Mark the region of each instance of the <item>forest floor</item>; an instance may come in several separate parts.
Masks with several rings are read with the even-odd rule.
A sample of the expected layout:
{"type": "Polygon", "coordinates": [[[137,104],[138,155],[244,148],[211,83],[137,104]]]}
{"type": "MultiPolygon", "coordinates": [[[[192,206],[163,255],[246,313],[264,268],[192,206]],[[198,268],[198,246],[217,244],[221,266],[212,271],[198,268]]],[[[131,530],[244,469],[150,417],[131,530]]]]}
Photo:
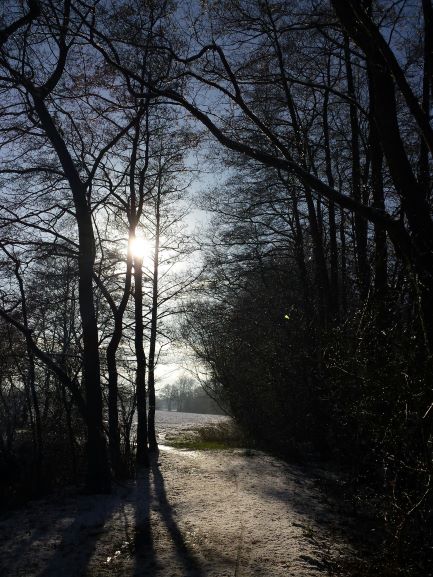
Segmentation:
{"type": "MultiPolygon", "coordinates": [[[[240,449],[198,451],[162,446],[159,456],[148,472],[141,473],[135,481],[116,486],[110,496],[58,495],[35,501],[0,518],[0,574],[5,577],[256,577],[311,577],[340,574],[339,567],[354,554],[344,535],[350,532],[351,523],[319,488],[317,472],[308,467],[289,465],[264,453],[240,449]]],[[[159,432],[163,441],[168,429],[172,434],[176,427],[167,427],[159,432]]]]}

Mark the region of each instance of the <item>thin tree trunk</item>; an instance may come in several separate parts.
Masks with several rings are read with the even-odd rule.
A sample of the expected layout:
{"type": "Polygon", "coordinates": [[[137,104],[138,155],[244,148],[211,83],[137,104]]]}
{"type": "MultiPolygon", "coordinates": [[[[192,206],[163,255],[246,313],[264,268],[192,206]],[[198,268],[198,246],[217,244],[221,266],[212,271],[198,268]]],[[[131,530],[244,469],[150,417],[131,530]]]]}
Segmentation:
{"type": "Polygon", "coordinates": [[[61,389],[61,394],[64,406],[66,419],[66,423],[68,434],[68,439],[71,455],[72,478],[75,483],[77,479],[77,463],[75,441],[75,437],[72,424],[72,409],[71,404],[68,400],[67,396],[66,387],[62,383],[58,383],[61,389]]]}
{"type": "Polygon", "coordinates": [[[339,229],[341,252],[341,305],[343,316],[345,316],[347,312],[347,268],[346,245],[345,220],[346,217],[343,209],[340,206],[340,224],[339,229]]]}
{"type": "Polygon", "coordinates": [[[134,295],[135,317],[135,343],[136,365],[136,381],[135,381],[137,405],[137,444],[136,461],[138,466],[149,466],[148,442],[145,380],[146,372],[146,359],[143,338],[144,334],[143,315],[142,263],[142,258],[136,255],[134,259],[134,295]]]}
{"type": "Polygon", "coordinates": [[[28,361],[29,364],[28,369],[28,378],[34,413],[35,432],[36,440],[36,459],[38,471],[39,473],[43,458],[43,440],[41,419],[38,395],[36,389],[36,380],[35,361],[33,353],[29,345],[27,345],[28,361]]]}
{"type": "MultiPolygon", "coordinates": [[[[430,110],[430,99],[433,92],[433,8],[430,0],[422,0],[424,23],[424,60],[423,83],[422,106],[424,112],[429,118],[430,110]]],[[[425,139],[421,137],[420,142],[419,173],[420,184],[424,190],[424,194],[428,200],[430,196],[430,185],[429,150],[425,139]]]]}
{"type": "Polygon", "coordinates": [[[42,425],[39,400],[36,388],[36,376],[35,359],[31,344],[31,338],[29,330],[27,300],[23,281],[20,270],[20,263],[18,259],[2,246],[2,250],[14,261],[14,273],[18,283],[21,301],[21,305],[23,320],[23,325],[25,329],[25,335],[28,365],[27,368],[27,374],[25,378],[26,394],[33,440],[36,457],[36,465],[38,478],[43,456],[43,444],[42,425]]]}
{"type": "MultiPolygon", "coordinates": [[[[319,317],[322,327],[326,327],[327,323],[328,311],[330,307],[330,291],[328,274],[321,233],[321,218],[316,212],[312,195],[311,190],[307,185],[304,185],[309,219],[310,223],[310,230],[313,242],[316,272],[316,280],[318,288],[318,296],[317,300],[319,309],[319,317]]],[[[277,56],[285,97],[291,120],[297,149],[299,156],[304,167],[307,168],[306,158],[300,124],[288,81],[284,64],[284,60],[277,28],[271,8],[268,4],[267,7],[267,12],[271,26],[271,36],[277,56]]]]}
{"type": "Polygon", "coordinates": [[[106,355],[108,376],[108,406],[109,428],[109,447],[111,463],[117,478],[124,478],[128,473],[128,466],[122,457],[121,448],[118,409],[118,375],[116,355],[123,335],[123,318],[129,298],[131,288],[132,266],[132,255],[128,250],[127,264],[125,280],[122,298],[118,307],[116,308],[113,301],[112,306],[114,321],[114,330],[106,351],[106,355]]]}
{"type": "Polygon", "coordinates": [[[294,193],[292,199],[292,211],[294,216],[295,226],[295,240],[296,259],[300,272],[301,282],[305,312],[310,320],[312,316],[311,311],[311,299],[310,284],[305,259],[305,251],[303,233],[299,214],[298,201],[294,193]]]}
{"type": "MultiPolygon", "coordinates": [[[[433,350],[433,224],[429,205],[422,187],[415,176],[404,146],[399,128],[394,79],[399,83],[399,87],[404,93],[416,119],[422,129],[427,145],[430,141],[431,127],[419,113],[418,105],[409,98],[408,87],[400,76],[396,77],[399,71],[395,69],[395,63],[389,62],[380,45],[371,41],[371,29],[359,25],[358,5],[340,0],[331,0],[339,17],[351,36],[366,54],[371,73],[371,95],[374,106],[376,124],[382,147],[397,192],[401,198],[401,206],[409,224],[411,248],[401,247],[416,274],[419,302],[420,318],[426,344],[430,354],[433,350]]],[[[401,238],[402,242],[406,242],[407,238],[401,238]]],[[[361,16],[365,18],[364,11],[361,16]]]]}
{"type": "Polygon", "coordinates": [[[120,435],[118,413],[118,375],[116,358],[116,354],[122,335],[122,318],[116,316],[113,334],[106,351],[106,356],[108,376],[108,409],[109,431],[109,449],[111,464],[117,478],[122,478],[124,473],[120,444],[120,435]]]}
{"type": "Polygon", "coordinates": [[[160,237],[160,228],[161,188],[160,183],[158,183],[156,202],[155,225],[155,239],[154,248],[153,271],[152,303],[151,322],[148,368],[148,382],[149,402],[148,425],[149,449],[153,452],[158,450],[155,427],[155,409],[156,405],[155,388],[155,358],[157,331],[158,311],[158,291],[159,259],[160,237]]]}
{"type": "MultiPolygon", "coordinates": [[[[364,300],[368,294],[369,284],[369,270],[367,252],[367,240],[368,222],[360,215],[356,212],[354,215],[356,250],[361,299],[364,300]]],[[[350,114],[351,137],[352,177],[352,196],[356,201],[362,203],[369,199],[364,199],[362,193],[359,135],[359,126],[356,105],[351,102],[349,106],[350,114]]],[[[350,98],[356,103],[356,97],[350,53],[349,39],[345,35],[344,42],[344,47],[347,78],[347,91],[350,98]]]]}
{"type": "Polygon", "coordinates": [[[310,233],[313,241],[314,259],[316,274],[316,280],[318,291],[318,297],[319,317],[322,328],[326,328],[327,324],[330,298],[329,280],[322,239],[320,233],[320,226],[318,221],[313,199],[310,188],[305,187],[306,198],[310,227],[310,233]]]}
{"type": "Polygon", "coordinates": [[[402,198],[402,208],[408,220],[413,246],[413,251],[410,257],[418,279],[418,288],[420,309],[422,325],[426,341],[430,350],[433,350],[433,225],[430,214],[430,210],[423,190],[417,181],[408,160],[400,135],[397,118],[395,95],[393,80],[387,71],[379,68],[373,64],[371,67],[372,87],[376,123],[381,142],[395,186],[402,198]]]}
{"type": "MultiPolygon", "coordinates": [[[[373,195],[373,205],[376,209],[384,211],[385,207],[383,184],[383,154],[374,118],[375,116],[374,99],[370,98],[370,132],[369,136],[371,167],[371,183],[373,195]]],[[[374,243],[375,247],[374,262],[374,291],[377,303],[383,304],[387,293],[388,284],[387,263],[387,237],[386,230],[378,223],[374,223],[374,243]]],[[[368,69],[369,85],[369,90],[372,91],[370,71],[368,69]]]]}
{"type": "MultiPolygon", "coordinates": [[[[328,201],[328,208],[329,239],[330,249],[330,300],[333,314],[337,319],[339,315],[339,297],[338,274],[338,256],[337,237],[335,211],[335,205],[333,201],[328,201]]],[[[333,189],[335,185],[332,169],[328,117],[329,91],[325,91],[323,106],[323,125],[326,171],[328,183],[333,189]]],[[[328,60],[328,73],[329,71],[329,58],[328,60]]]]}

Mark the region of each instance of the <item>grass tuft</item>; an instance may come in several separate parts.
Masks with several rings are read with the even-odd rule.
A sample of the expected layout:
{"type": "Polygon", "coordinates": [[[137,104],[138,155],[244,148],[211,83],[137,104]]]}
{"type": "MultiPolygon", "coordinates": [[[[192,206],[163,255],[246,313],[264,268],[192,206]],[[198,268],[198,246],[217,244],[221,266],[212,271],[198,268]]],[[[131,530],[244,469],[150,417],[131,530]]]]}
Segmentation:
{"type": "Polygon", "coordinates": [[[169,445],[180,449],[195,450],[222,450],[238,448],[249,448],[250,444],[240,430],[234,423],[230,421],[198,427],[196,429],[186,432],[179,436],[167,437],[165,441],[169,445]]]}

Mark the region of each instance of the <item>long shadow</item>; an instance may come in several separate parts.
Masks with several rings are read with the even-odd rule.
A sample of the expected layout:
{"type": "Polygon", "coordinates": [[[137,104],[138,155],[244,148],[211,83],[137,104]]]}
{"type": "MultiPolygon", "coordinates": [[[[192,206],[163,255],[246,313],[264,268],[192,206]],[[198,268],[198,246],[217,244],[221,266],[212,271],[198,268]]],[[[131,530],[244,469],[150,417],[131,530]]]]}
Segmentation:
{"type": "Polygon", "coordinates": [[[153,575],[158,567],[157,565],[152,533],[150,516],[152,496],[151,498],[150,469],[139,470],[137,477],[136,496],[134,547],[135,560],[134,577],[149,577],[153,575]]]}
{"type": "Polygon", "coordinates": [[[186,571],[188,571],[188,577],[203,577],[204,575],[202,568],[195,556],[190,550],[178,526],[174,517],[173,510],[167,498],[164,480],[160,470],[156,459],[153,459],[151,466],[153,478],[155,494],[158,500],[160,507],[160,513],[169,532],[176,549],[179,558],[183,564],[186,571]]]}
{"type": "Polygon", "coordinates": [[[174,545],[178,559],[183,566],[185,577],[204,577],[203,570],[195,556],[190,550],[174,517],[173,509],[168,501],[163,477],[158,467],[157,456],[152,459],[150,470],[139,477],[137,489],[137,508],[136,519],[137,523],[136,542],[136,565],[134,577],[151,577],[158,568],[154,541],[151,533],[150,510],[152,500],[151,489],[153,489],[154,497],[158,505],[159,512],[174,545]],[[153,488],[150,484],[150,474],[153,479],[153,488]]]}
{"type": "Polygon", "coordinates": [[[61,543],[56,546],[56,552],[49,560],[45,568],[39,573],[37,577],[75,577],[86,574],[86,570],[94,552],[98,541],[104,531],[104,525],[111,516],[119,501],[114,495],[104,496],[87,497],[84,502],[80,500],[73,522],[62,531],[61,543]]]}
{"type": "MultiPolygon", "coordinates": [[[[341,494],[327,490],[329,484],[333,483],[337,488],[337,478],[323,469],[308,465],[304,466],[277,460],[277,469],[286,483],[280,487],[276,487],[270,482],[272,470],[268,466],[260,478],[260,461],[250,460],[252,476],[258,479],[248,490],[260,497],[270,498],[279,501],[286,509],[287,516],[294,512],[296,518],[292,520],[292,525],[304,530],[307,539],[319,550],[323,546],[321,533],[314,531],[314,527],[325,532],[331,539],[335,539],[343,545],[349,545],[355,550],[363,549],[368,540],[374,541],[368,522],[362,518],[351,516],[341,494]]],[[[325,555],[319,560],[307,555],[299,555],[302,559],[314,567],[332,571],[332,565],[325,555]]]]}
{"type": "MultiPolygon", "coordinates": [[[[49,537],[53,527],[45,523],[35,527],[33,523],[26,536],[18,540],[14,540],[14,545],[8,544],[7,550],[2,542],[0,550],[0,575],[12,575],[15,571],[15,567],[13,567],[20,552],[26,549],[28,550],[35,542],[39,542],[49,537]]],[[[7,520],[5,524],[7,528],[1,527],[0,532],[0,539],[6,541],[9,535],[11,528],[7,520]],[[9,526],[9,532],[7,529],[9,526]]],[[[26,509],[18,510],[18,514],[26,509]]]]}
{"type": "Polygon", "coordinates": [[[249,487],[249,491],[261,496],[269,497],[275,500],[279,500],[282,504],[308,520],[326,528],[335,528],[334,518],[342,518],[342,512],[337,506],[338,502],[325,489],[322,477],[318,474],[321,473],[312,467],[304,467],[280,461],[277,466],[278,474],[287,482],[280,487],[276,487],[270,482],[272,470],[267,464],[263,475],[260,459],[256,461],[250,458],[247,462],[250,468],[250,472],[257,480],[253,487],[249,487]],[[289,486],[293,487],[289,491],[289,486]]]}

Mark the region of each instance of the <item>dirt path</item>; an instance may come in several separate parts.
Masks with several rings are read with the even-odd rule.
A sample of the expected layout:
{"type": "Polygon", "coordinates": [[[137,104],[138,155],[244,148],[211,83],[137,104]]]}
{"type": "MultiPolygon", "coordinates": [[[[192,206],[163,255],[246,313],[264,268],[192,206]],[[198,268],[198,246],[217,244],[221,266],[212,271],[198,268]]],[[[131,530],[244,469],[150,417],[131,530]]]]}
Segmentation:
{"type": "Polygon", "coordinates": [[[334,562],[351,552],[341,537],[342,529],[325,498],[303,470],[260,453],[249,456],[242,450],[196,452],[164,448],[149,474],[144,474],[133,483],[118,487],[112,496],[65,496],[38,501],[0,520],[0,574],[5,577],[101,577],[109,576],[136,577],[290,577],[335,575],[334,562]]]}

